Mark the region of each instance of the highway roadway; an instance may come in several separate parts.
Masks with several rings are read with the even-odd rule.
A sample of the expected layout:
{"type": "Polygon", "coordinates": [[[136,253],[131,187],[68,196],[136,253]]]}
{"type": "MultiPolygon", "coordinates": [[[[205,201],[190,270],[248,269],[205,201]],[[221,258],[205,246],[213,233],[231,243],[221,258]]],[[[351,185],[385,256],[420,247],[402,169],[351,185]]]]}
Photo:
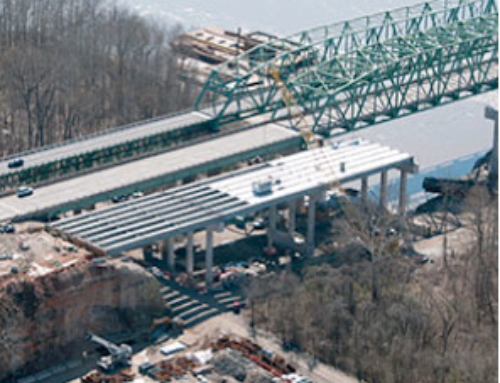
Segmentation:
{"type": "Polygon", "coordinates": [[[121,128],[116,128],[110,131],[74,140],[57,145],[46,147],[28,152],[23,153],[0,160],[0,176],[26,168],[38,166],[60,160],[65,158],[72,157],[106,148],[115,146],[123,143],[165,132],[184,128],[188,126],[199,124],[210,120],[210,116],[198,111],[190,111],[132,124],[121,128]],[[23,168],[11,169],[8,168],[8,162],[13,158],[21,158],[25,161],[23,168]]]}
{"type": "Polygon", "coordinates": [[[302,139],[299,134],[289,129],[273,123],[222,136],[196,144],[117,166],[35,189],[33,196],[22,198],[12,195],[0,199],[0,222],[42,217],[50,213],[54,215],[59,213],[88,207],[95,203],[110,200],[113,196],[155,189],[178,181],[240,162],[258,156],[293,148],[298,149],[302,139]]]}

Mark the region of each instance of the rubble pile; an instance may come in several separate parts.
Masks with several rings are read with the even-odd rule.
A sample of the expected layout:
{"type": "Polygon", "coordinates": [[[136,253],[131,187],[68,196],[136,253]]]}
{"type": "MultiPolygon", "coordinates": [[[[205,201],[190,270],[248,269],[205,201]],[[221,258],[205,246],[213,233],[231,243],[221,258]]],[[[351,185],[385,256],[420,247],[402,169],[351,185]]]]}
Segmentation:
{"type": "Polygon", "coordinates": [[[226,349],[219,352],[213,363],[215,370],[220,374],[226,376],[230,376],[237,380],[241,382],[245,381],[250,370],[254,369],[255,367],[252,362],[247,359],[241,354],[231,349],[226,349]]]}
{"type": "Polygon", "coordinates": [[[127,370],[125,371],[120,371],[119,373],[112,375],[106,375],[100,372],[96,371],[89,374],[82,378],[81,381],[83,383],[121,383],[130,382],[134,381],[135,374],[127,370]]]}
{"type": "Polygon", "coordinates": [[[239,353],[255,364],[276,377],[280,377],[286,375],[296,372],[296,369],[281,357],[263,349],[258,345],[247,339],[234,339],[228,336],[223,336],[216,341],[213,345],[213,350],[218,351],[226,349],[231,349],[239,353]]]}
{"type": "Polygon", "coordinates": [[[155,365],[152,371],[150,371],[150,375],[154,378],[159,381],[169,381],[174,378],[179,378],[185,375],[189,372],[194,370],[198,366],[194,361],[186,357],[178,357],[163,361],[155,365]]]}

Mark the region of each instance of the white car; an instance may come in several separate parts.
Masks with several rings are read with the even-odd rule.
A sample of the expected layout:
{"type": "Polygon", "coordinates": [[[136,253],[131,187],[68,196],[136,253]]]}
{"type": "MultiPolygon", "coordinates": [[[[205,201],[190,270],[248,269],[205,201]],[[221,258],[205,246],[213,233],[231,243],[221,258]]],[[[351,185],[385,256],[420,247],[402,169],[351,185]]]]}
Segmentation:
{"type": "Polygon", "coordinates": [[[144,193],[140,191],[137,191],[132,194],[132,198],[137,199],[135,198],[140,198],[144,196],[144,193]]]}
{"type": "Polygon", "coordinates": [[[281,376],[281,380],[288,383],[315,383],[309,379],[297,374],[293,373],[291,374],[289,374],[281,376]]]}
{"type": "Polygon", "coordinates": [[[32,195],[34,192],[32,188],[30,187],[23,186],[18,188],[17,193],[18,198],[23,198],[32,195]]]}

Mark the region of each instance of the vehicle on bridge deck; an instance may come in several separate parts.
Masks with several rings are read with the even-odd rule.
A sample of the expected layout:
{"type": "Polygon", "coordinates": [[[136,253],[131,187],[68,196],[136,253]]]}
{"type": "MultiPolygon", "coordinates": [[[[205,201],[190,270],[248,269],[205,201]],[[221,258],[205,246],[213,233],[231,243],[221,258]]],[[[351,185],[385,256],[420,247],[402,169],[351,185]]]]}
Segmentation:
{"type": "Polygon", "coordinates": [[[22,198],[27,197],[33,195],[34,191],[31,187],[19,187],[17,191],[17,194],[18,198],[22,198]]]}
{"type": "Polygon", "coordinates": [[[24,160],[21,158],[17,158],[8,162],[8,168],[18,168],[23,166],[24,164],[24,160]]]}

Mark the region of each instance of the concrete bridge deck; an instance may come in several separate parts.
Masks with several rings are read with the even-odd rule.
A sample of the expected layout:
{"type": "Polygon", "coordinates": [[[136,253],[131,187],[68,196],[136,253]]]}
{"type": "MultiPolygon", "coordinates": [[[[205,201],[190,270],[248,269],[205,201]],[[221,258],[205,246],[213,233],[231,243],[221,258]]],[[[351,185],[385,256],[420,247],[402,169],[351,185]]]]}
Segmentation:
{"type": "Polygon", "coordinates": [[[22,158],[24,161],[23,169],[42,165],[69,157],[73,157],[94,151],[114,146],[124,142],[136,140],[140,138],[157,134],[167,131],[172,131],[196,124],[202,123],[211,119],[205,113],[194,111],[184,113],[141,122],[122,128],[118,128],[102,134],[98,134],[67,142],[57,145],[50,146],[28,152],[20,153],[16,155],[0,160],[0,176],[12,172],[20,170],[18,169],[8,169],[8,162],[13,158],[22,158]]]}
{"type": "MultiPolygon", "coordinates": [[[[125,251],[144,247],[160,241],[212,227],[221,230],[228,221],[239,215],[245,215],[268,209],[276,209],[278,205],[295,201],[308,195],[312,201],[320,193],[335,186],[337,182],[344,183],[360,179],[366,179],[373,174],[380,173],[386,174],[390,169],[400,169],[403,174],[417,170],[413,156],[387,147],[359,140],[353,140],[340,144],[330,144],[322,148],[302,152],[265,163],[204,180],[97,211],[56,222],[54,227],[77,237],[100,248],[111,255],[125,251]],[[262,194],[256,194],[253,189],[254,181],[272,179],[272,190],[262,194]]],[[[402,182],[406,182],[405,176],[402,182]]]]}
{"type": "Polygon", "coordinates": [[[62,212],[86,208],[98,202],[109,200],[114,196],[155,189],[189,177],[192,177],[259,156],[277,152],[293,147],[298,148],[301,141],[299,134],[276,124],[270,124],[227,135],[189,146],[114,167],[35,189],[34,196],[20,199],[16,195],[0,198],[0,222],[10,220],[17,221],[46,216],[54,216],[62,212]]]}

